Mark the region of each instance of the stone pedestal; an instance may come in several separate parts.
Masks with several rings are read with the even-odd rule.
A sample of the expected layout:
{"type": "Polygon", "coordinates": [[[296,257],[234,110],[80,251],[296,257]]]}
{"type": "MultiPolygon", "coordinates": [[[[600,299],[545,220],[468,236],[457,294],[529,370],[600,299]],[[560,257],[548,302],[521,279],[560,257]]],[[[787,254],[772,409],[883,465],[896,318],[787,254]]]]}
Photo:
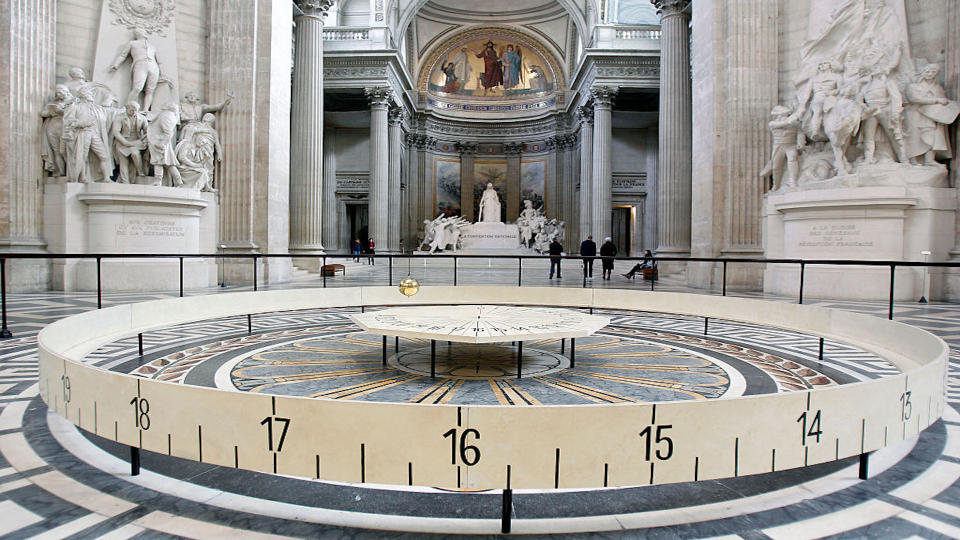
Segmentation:
{"type": "MultiPolygon", "coordinates": [[[[764,208],[764,241],[767,258],[892,260],[923,261],[922,251],[930,251],[929,261],[945,261],[953,244],[957,189],[937,187],[881,186],[841,187],[771,194],[766,197],[764,208]]],[[[806,265],[804,280],[804,298],[821,298],[886,300],[889,296],[890,270],[884,267],[806,265]]],[[[924,269],[905,267],[897,270],[895,278],[895,299],[905,301],[916,301],[922,296],[937,298],[943,293],[943,273],[935,269],[929,273],[929,293],[924,290],[924,269]]],[[[765,270],[764,292],[796,297],[799,289],[799,264],[769,264],[765,270]]]]}
{"type": "Polygon", "coordinates": [[[463,228],[461,236],[462,254],[507,254],[520,253],[520,235],[518,226],[513,224],[490,222],[479,222],[463,228]]]}
{"type": "MultiPolygon", "coordinates": [[[[44,231],[50,253],[91,254],[91,259],[56,259],[52,265],[52,287],[57,290],[72,291],[92,291],[97,289],[97,273],[95,257],[97,253],[128,253],[132,254],[165,253],[187,254],[212,253],[216,245],[218,206],[215,194],[180,188],[108,183],[77,184],[54,181],[46,185],[44,191],[44,231]]],[[[104,291],[177,291],[179,287],[179,260],[175,259],[103,259],[101,265],[101,280],[104,291]]],[[[184,259],[184,288],[207,288],[217,283],[217,268],[214,259],[184,259]]]]}

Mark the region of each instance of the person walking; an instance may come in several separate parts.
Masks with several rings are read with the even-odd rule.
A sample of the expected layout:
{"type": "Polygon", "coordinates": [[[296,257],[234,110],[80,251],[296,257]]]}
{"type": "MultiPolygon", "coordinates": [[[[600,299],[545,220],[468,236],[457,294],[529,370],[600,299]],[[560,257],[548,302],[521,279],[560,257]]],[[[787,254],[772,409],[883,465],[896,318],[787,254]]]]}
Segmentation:
{"type": "Polygon", "coordinates": [[[351,251],[354,256],[354,261],[358,263],[359,261],[359,256],[363,250],[362,245],[358,237],[352,243],[351,251]]]}
{"type": "Polygon", "coordinates": [[[553,279],[555,269],[558,280],[562,278],[561,273],[561,257],[563,253],[563,247],[555,237],[549,246],[550,264],[550,274],[549,278],[553,279]]]}
{"type": "Polygon", "coordinates": [[[653,255],[649,249],[644,252],[642,263],[637,264],[627,273],[622,275],[628,279],[632,279],[636,273],[641,271],[646,268],[656,268],[656,262],[653,258],[653,255]]]}
{"type": "Polygon", "coordinates": [[[375,265],[375,258],[372,256],[375,255],[375,245],[374,241],[370,238],[369,244],[366,250],[366,254],[368,255],[368,265],[375,265]]]}
{"type": "Polygon", "coordinates": [[[588,236],[587,239],[582,242],[580,248],[580,255],[585,258],[582,259],[583,266],[584,280],[588,279],[592,280],[592,274],[594,259],[595,254],[596,256],[597,250],[596,243],[592,240],[592,236],[588,236]]]}
{"type": "Polygon", "coordinates": [[[602,265],[603,279],[610,280],[612,275],[612,271],[614,267],[614,258],[618,252],[617,248],[610,237],[606,237],[603,244],[600,249],[600,253],[602,260],[602,265]]]}

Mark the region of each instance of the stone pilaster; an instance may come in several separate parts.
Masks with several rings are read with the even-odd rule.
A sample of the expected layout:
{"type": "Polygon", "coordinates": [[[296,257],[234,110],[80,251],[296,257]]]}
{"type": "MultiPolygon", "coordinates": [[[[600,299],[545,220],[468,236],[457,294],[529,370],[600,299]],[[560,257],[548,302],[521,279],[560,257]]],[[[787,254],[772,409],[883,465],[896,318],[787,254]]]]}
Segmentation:
{"type": "Polygon", "coordinates": [[[591,205],[592,209],[592,232],[595,242],[611,235],[612,213],[612,153],[612,103],[617,90],[609,87],[599,87],[591,89],[594,107],[594,122],[591,205]]]}
{"type": "Polygon", "coordinates": [[[576,219],[575,204],[575,190],[576,178],[575,169],[576,165],[575,154],[577,139],[575,135],[565,135],[562,139],[563,143],[558,166],[561,168],[560,182],[561,186],[562,207],[561,216],[566,225],[566,243],[576,240],[579,223],[576,219]]]}
{"type": "Polygon", "coordinates": [[[478,144],[471,142],[458,142],[455,146],[460,155],[461,185],[461,214],[467,221],[475,221],[474,198],[474,178],[475,156],[478,150],[478,144]]]}
{"type": "Polygon", "coordinates": [[[405,218],[404,230],[402,234],[405,251],[417,250],[417,242],[419,229],[422,225],[421,199],[425,197],[421,181],[418,141],[423,136],[412,133],[407,133],[406,138],[407,172],[405,206],[404,214],[405,218]]]}
{"type": "MultiPolygon", "coordinates": [[[[213,102],[220,102],[230,91],[235,95],[231,105],[220,113],[219,124],[224,156],[217,177],[220,189],[220,250],[225,253],[288,253],[290,236],[289,219],[290,168],[291,54],[293,5],[288,2],[251,2],[247,0],[219,0],[210,3],[209,66],[210,80],[207,94],[213,102]]],[[[291,261],[285,258],[263,260],[259,276],[262,282],[288,281],[292,273],[291,261]]],[[[253,274],[250,261],[222,260],[222,279],[227,283],[241,282],[248,283],[253,274]]]]}
{"type": "Polygon", "coordinates": [[[503,143],[503,149],[507,163],[506,184],[507,188],[505,206],[506,221],[511,222],[515,222],[519,215],[521,202],[520,199],[520,179],[521,157],[523,149],[523,143],[503,143]]]}
{"type": "MultiPolygon", "coordinates": [[[[944,64],[945,92],[948,98],[955,101],[960,100],[960,32],[950,30],[947,34],[946,60],[944,64]]],[[[960,188],[960,122],[955,122],[952,127],[951,139],[953,143],[953,158],[950,164],[950,186],[960,188]]],[[[960,23],[960,2],[949,2],[947,8],[947,28],[956,29],[960,23]]],[[[955,246],[950,252],[950,261],[960,261],[960,204],[958,204],[955,220],[955,246]]],[[[957,292],[951,294],[951,299],[960,298],[960,282],[956,286],[957,292]]],[[[960,197],[960,190],[958,190],[958,197],[960,197]]]]}
{"type": "Polygon", "coordinates": [[[391,252],[400,252],[402,195],[401,188],[401,162],[402,158],[401,147],[402,125],[406,112],[402,107],[391,108],[388,114],[389,177],[388,186],[388,244],[386,248],[391,252]]]}
{"type": "Polygon", "coordinates": [[[323,19],[333,0],[298,0],[297,4],[301,11],[295,18],[295,47],[292,94],[291,129],[290,200],[290,252],[305,256],[322,254],[323,204],[323,48],[323,19]]]}
{"type": "Polygon", "coordinates": [[[368,238],[374,241],[376,249],[387,250],[389,243],[388,237],[389,225],[388,213],[389,209],[389,170],[388,111],[393,91],[388,88],[378,87],[376,88],[367,88],[365,92],[371,107],[370,130],[370,156],[368,219],[368,238]]]}
{"type": "Polygon", "coordinates": [[[593,131],[594,115],[592,107],[580,106],[577,111],[580,121],[580,176],[579,207],[579,238],[571,239],[576,246],[592,232],[592,179],[593,169],[592,161],[593,151],[593,131]]]}
{"type": "MultiPolygon", "coordinates": [[[[21,0],[0,3],[0,98],[4,111],[0,119],[0,193],[0,251],[27,252],[44,252],[45,244],[42,239],[42,197],[43,169],[41,159],[41,125],[40,110],[54,93],[56,25],[56,8],[54,0],[21,0]]],[[[7,267],[8,290],[43,290],[47,288],[49,277],[49,261],[14,261],[7,267]]]]}
{"type": "Polygon", "coordinates": [[[659,240],[657,250],[658,254],[669,256],[687,256],[690,252],[692,130],[691,121],[691,104],[689,6],[691,0],[651,0],[661,15],[660,101],[659,110],[659,187],[658,194],[659,240]]]}
{"type": "Polygon", "coordinates": [[[336,182],[336,128],[328,126],[324,128],[323,139],[323,206],[322,210],[323,224],[322,242],[328,252],[336,251],[342,248],[346,250],[347,246],[339,246],[339,237],[337,209],[336,182]]]}

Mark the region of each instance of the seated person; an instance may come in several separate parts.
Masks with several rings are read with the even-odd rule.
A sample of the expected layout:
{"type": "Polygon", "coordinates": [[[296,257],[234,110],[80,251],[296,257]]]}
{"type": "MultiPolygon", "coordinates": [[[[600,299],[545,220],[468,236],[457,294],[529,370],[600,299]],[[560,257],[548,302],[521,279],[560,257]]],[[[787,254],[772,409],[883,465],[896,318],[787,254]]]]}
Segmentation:
{"type": "Polygon", "coordinates": [[[632,279],[636,273],[646,268],[656,268],[656,262],[653,258],[652,252],[649,249],[644,251],[643,260],[642,262],[635,265],[628,273],[622,274],[624,277],[632,279]]]}

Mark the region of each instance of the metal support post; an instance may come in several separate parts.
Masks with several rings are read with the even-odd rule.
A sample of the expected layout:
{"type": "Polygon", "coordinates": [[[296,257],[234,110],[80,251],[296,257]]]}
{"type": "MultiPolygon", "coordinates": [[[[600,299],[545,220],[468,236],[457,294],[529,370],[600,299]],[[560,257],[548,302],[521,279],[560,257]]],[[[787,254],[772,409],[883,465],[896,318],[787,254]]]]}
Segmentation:
{"type": "Polygon", "coordinates": [[[431,379],[436,377],[435,373],[436,359],[436,340],[431,339],[431,379]]]}
{"type": "Polygon", "coordinates": [[[517,379],[523,378],[521,373],[522,365],[522,360],[523,342],[519,341],[517,345],[517,379]]]}
{"type": "Polygon", "coordinates": [[[140,466],[141,462],[140,455],[140,450],[138,447],[130,446],[130,454],[131,476],[138,476],[140,473],[140,466]]]}
{"type": "Polygon", "coordinates": [[[870,452],[860,454],[859,459],[859,479],[864,480],[868,479],[869,458],[870,452]]]}
{"type": "Polygon", "coordinates": [[[101,269],[101,258],[97,256],[96,260],[97,280],[97,299],[98,309],[102,309],[102,292],[101,269]]]}
{"type": "Polygon", "coordinates": [[[0,328],[0,339],[8,339],[13,337],[12,333],[8,328],[6,300],[6,275],[5,268],[6,258],[0,258],[0,307],[2,307],[2,328],[0,328]]]}
{"type": "Polygon", "coordinates": [[[570,367],[571,369],[575,367],[575,338],[570,338],[570,367]]]}
{"type": "Polygon", "coordinates": [[[383,334],[382,339],[382,365],[387,365],[387,336],[383,334]]]}
{"type": "Polygon", "coordinates": [[[722,266],[722,296],[727,296],[727,261],[723,261],[722,266]]]}

